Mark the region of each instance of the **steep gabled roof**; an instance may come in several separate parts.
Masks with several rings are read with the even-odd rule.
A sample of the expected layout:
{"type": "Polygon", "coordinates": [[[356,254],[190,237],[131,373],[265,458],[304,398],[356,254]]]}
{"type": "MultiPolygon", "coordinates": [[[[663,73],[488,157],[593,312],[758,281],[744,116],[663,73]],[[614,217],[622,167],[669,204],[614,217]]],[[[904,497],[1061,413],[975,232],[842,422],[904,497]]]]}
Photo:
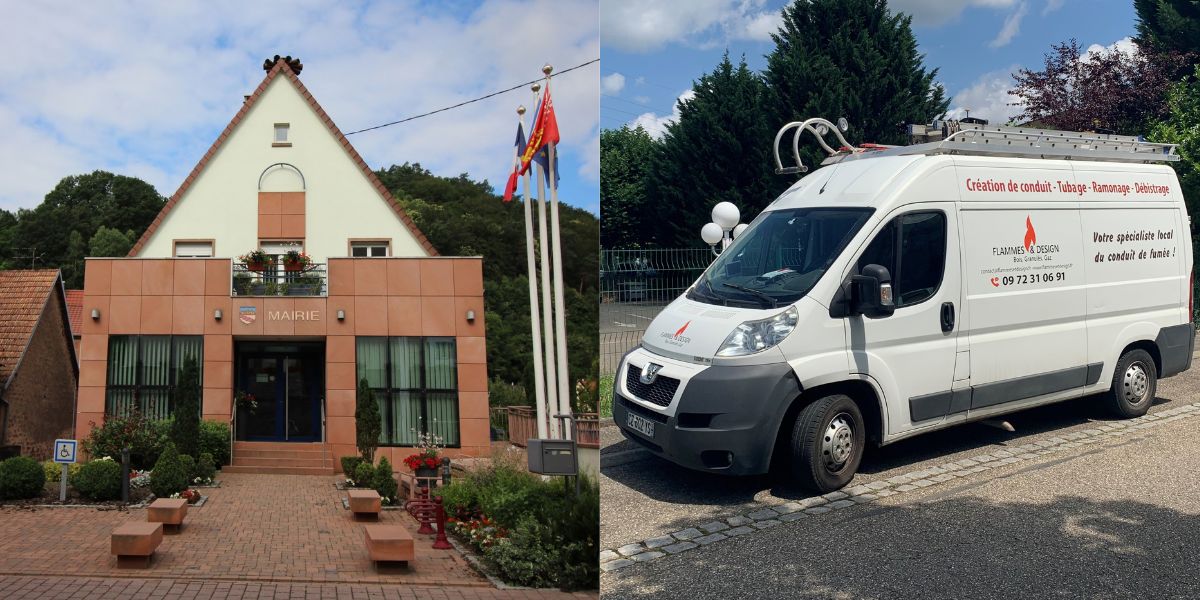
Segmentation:
{"type": "Polygon", "coordinates": [[[394,198],[315,99],[284,60],[278,60],[270,71],[208,150],[129,252],[128,256],[135,257],[149,240],[171,210],[175,206],[198,177],[208,162],[215,156],[222,145],[232,134],[233,130],[248,113],[274,79],[282,74],[290,81],[312,109],[325,124],[330,132],[346,151],[381,197],[393,210],[414,236],[419,244],[431,255],[435,256],[439,253],[394,198]]]}
{"type": "Polygon", "coordinates": [[[82,315],[84,299],[84,290],[69,290],[65,290],[67,311],[72,334],[76,336],[81,335],[82,331],[82,323],[81,319],[82,315]]]}
{"type": "MultiPolygon", "coordinates": [[[[0,390],[6,387],[25,352],[53,294],[63,294],[58,270],[52,269],[37,270],[18,270],[0,271],[0,390]]],[[[75,365],[74,348],[68,329],[65,343],[71,348],[71,362],[75,365]]],[[[64,298],[62,318],[66,319],[64,298]]]]}

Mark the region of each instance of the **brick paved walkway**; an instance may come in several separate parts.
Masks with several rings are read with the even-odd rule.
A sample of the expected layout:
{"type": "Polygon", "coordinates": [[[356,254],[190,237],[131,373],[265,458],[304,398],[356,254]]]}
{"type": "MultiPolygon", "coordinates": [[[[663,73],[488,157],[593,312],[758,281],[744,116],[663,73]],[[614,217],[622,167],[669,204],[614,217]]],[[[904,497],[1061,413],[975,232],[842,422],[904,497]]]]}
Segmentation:
{"type": "Polygon", "coordinates": [[[569,595],[564,593],[533,590],[501,590],[479,587],[449,587],[435,588],[403,585],[327,583],[321,584],[225,581],[210,581],[124,578],[118,579],[26,576],[0,576],[0,598],[7,600],[156,600],[180,598],[190,600],[230,599],[247,600],[259,599],[268,600],[400,600],[433,598],[441,600],[520,600],[562,598],[597,598],[599,593],[569,595]]]}
{"type": "MultiPolygon", "coordinates": [[[[407,569],[377,575],[365,549],[362,526],[340,504],[341,493],[333,487],[334,477],[286,475],[223,474],[221,488],[202,490],[209,497],[204,506],[190,509],[182,534],[165,536],[149,570],[117,569],[110,553],[110,532],[121,522],[146,520],[146,509],[100,510],[85,508],[0,508],[0,577],[21,575],[301,582],[401,583],[410,585],[476,587],[492,590],[490,583],[470,568],[456,550],[432,550],[432,536],[416,536],[416,558],[407,569]]],[[[383,511],[382,523],[402,524],[415,533],[417,524],[405,511],[383,511]]],[[[0,586],[0,599],[10,597],[0,586]]]]}

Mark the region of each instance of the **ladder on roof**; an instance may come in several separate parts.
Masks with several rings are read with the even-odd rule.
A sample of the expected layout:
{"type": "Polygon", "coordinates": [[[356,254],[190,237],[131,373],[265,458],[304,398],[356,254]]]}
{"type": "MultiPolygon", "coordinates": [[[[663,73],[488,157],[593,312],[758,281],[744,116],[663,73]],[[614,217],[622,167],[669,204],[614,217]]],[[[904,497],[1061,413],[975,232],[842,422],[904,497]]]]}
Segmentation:
{"type": "Polygon", "coordinates": [[[845,160],[883,156],[951,154],[965,155],[1144,163],[1177,161],[1181,158],[1175,153],[1176,144],[1151,143],[1134,136],[999,126],[948,121],[931,125],[909,125],[911,146],[873,146],[854,147],[847,144],[836,126],[824,119],[814,118],[801,122],[790,122],[778,131],[775,141],[776,174],[803,173],[809,169],[800,161],[798,146],[801,135],[807,131],[816,137],[820,145],[830,156],[823,161],[823,165],[845,160]],[[794,167],[783,167],[779,153],[779,143],[784,133],[790,128],[796,128],[792,143],[794,167]],[[825,141],[824,135],[830,131],[834,132],[841,147],[836,151],[825,141]]]}

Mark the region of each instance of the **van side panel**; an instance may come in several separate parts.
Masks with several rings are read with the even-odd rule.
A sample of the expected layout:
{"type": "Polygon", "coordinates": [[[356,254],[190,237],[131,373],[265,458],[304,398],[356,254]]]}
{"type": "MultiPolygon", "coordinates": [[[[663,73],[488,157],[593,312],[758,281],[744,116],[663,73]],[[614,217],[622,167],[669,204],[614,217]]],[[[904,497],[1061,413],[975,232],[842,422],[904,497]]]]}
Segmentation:
{"type": "Polygon", "coordinates": [[[1105,363],[1101,378],[1087,391],[1100,391],[1110,386],[1116,363],[1122,350],[1134,342],[1154,342],[1160,338],[1171,349],[1181,345],[1171,327],[1191,322],[1186,314],[1188,271],[1190,263],[1190,238],[1181,218],[1177,182],[1174,172],[1166,166],[1147,165],[1080,163],[1073,166],[1077,182],[1084,190],[1081,205],[1081,219],[1088,287],[1087,298],[1088,361],[1105,363]]]}
{"type": "MultiPolygon", "coordinates": [[[[1084,386],[1087,379],[1084,258],[1079,213],[1075,203],[963,203],[961,211],[965,243],[967,310],[969,314],[970,383],[974,390],[971,409],[979,409],[1084,386]]],[[[1003,174],[1005,178],[1025,175],[1011,170],[1003,174]]]]}

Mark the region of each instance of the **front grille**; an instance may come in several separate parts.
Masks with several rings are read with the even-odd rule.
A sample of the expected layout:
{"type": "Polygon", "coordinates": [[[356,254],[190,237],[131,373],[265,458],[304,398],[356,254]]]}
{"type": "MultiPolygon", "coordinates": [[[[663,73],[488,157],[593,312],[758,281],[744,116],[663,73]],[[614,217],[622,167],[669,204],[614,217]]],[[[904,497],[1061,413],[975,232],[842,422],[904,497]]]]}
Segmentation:
{"type": "Polygon", "coordinates": [[[679,385],[680,380],[659,375],[652,384],[643,384],[640,379],[641,371],[630,364],[627,368],[627,375],[626,384],[629,392],[641,400],[663,407],[669,406],[679,385]]]}

